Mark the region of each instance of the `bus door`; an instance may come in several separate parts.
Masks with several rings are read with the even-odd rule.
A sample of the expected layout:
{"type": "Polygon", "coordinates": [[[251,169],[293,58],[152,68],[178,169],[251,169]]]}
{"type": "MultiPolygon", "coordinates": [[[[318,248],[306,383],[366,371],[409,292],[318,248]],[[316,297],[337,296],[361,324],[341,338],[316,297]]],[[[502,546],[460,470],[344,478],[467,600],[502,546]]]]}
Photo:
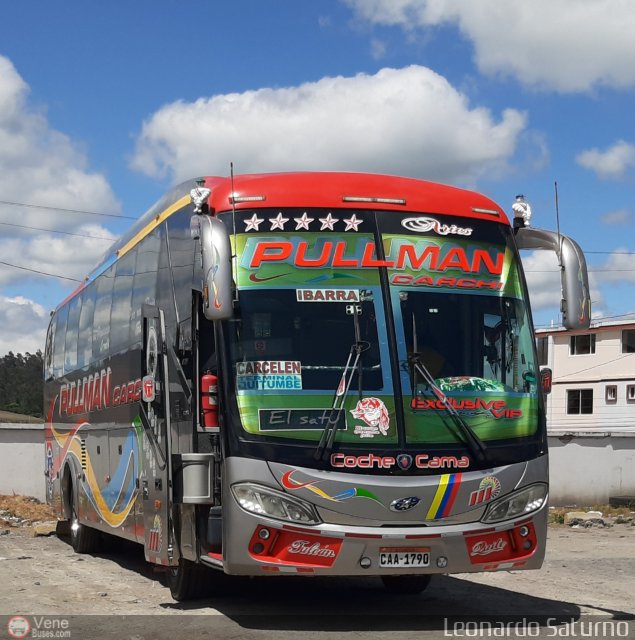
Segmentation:
{"type": "Polygon", "coordinates": [[[173,539],[170,518],[172,504],[170,434],[170,405],[168,361],[163,310],[144,304],[143,315],[142,389],[140,417],[143,431],[143,446],[140,476],[140,489],[143,507],[144,540],[145,558],[150,562],[169,566],[179,560],[172,557],[173,539]]]}

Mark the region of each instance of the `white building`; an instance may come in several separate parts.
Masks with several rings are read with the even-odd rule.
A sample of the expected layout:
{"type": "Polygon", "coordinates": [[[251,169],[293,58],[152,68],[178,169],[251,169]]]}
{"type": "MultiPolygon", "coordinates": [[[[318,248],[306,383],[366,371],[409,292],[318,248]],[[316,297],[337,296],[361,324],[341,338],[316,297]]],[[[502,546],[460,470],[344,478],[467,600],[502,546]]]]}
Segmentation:
{"type": "Polygon", "coordinates": [[[586,331],[569,331],[562,328],[536,330],[539,363],[551,368],[553,372],[553,387],[547,401],[547,425],[550,434],[585,431],[606,432],[635,431],[635,322],[631,320],[622,323],[596,322],[586,331]]]}
{"type": "Polygon", "coordinates": [[[569,331],[562,328],[536,330],[539,364],[552,368],[553,376],[552,392],[547,397],[547,424],[550,455],[550,501],[552,505],[603,505],[618,497],[635,501],[635,322],[595,322],[587,331],[569,331]]]}

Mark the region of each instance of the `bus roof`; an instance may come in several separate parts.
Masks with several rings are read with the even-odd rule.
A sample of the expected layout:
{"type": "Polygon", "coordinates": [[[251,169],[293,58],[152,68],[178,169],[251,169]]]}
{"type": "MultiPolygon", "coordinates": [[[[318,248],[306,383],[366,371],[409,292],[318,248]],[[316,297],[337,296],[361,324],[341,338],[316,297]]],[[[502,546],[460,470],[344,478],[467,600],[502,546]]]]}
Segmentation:
{"type": "Polygon", "coordinates": [[[285,207],[373,209],[460,216],[510,224],[506,214],[493,200],[477,192],[412,178],[366,173],[340,172],[293,172],[291,173],[247,174],[230,177],[207,176],[190,180],[175,186],[137,220],[106,252],[98,266],[86,277],[84,282],[59,306],[65,303],[174,213],[190,202],[190,191],[202,182],[211,192],[208,202],[212,214],[233,209],[244,209],[285,207]]]}

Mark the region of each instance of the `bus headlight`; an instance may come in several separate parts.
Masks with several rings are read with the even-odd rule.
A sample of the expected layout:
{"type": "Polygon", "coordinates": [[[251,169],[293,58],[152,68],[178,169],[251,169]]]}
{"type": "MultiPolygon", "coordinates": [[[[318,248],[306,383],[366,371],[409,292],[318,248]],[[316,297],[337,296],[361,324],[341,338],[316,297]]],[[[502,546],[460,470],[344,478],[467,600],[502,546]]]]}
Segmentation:
{"type": "Polygon", "coordinates": [[[237,502],[245,511],[289,522],[307,524],[317,524],[321,521],[313,506],[308,503],[290,497],[273,489],[252,483],[239,483],[230,487],[237,502]]]}
{"type": "Polygon", "coordinates": [[[494,523],[531,513],[542,507],[546,500],[547,496],[547,485],[542,483],[537,483],[521,489],[498,500],[489,505],[481,521],[485,523],[494,523]]]}

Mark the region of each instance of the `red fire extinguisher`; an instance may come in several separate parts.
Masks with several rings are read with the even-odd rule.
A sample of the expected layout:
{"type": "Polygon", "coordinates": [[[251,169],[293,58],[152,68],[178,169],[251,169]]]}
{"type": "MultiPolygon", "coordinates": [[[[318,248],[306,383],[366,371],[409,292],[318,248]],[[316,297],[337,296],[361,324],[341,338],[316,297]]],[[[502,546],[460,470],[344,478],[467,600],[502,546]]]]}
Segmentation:
{"type": "Polygon", "coordinates": [[[218,400],[217,377],[208,371],[201,377],[201,402],[203,418],[203,424],[204,428],[213,431],[219,431],[218,412],[218,400]]]}

